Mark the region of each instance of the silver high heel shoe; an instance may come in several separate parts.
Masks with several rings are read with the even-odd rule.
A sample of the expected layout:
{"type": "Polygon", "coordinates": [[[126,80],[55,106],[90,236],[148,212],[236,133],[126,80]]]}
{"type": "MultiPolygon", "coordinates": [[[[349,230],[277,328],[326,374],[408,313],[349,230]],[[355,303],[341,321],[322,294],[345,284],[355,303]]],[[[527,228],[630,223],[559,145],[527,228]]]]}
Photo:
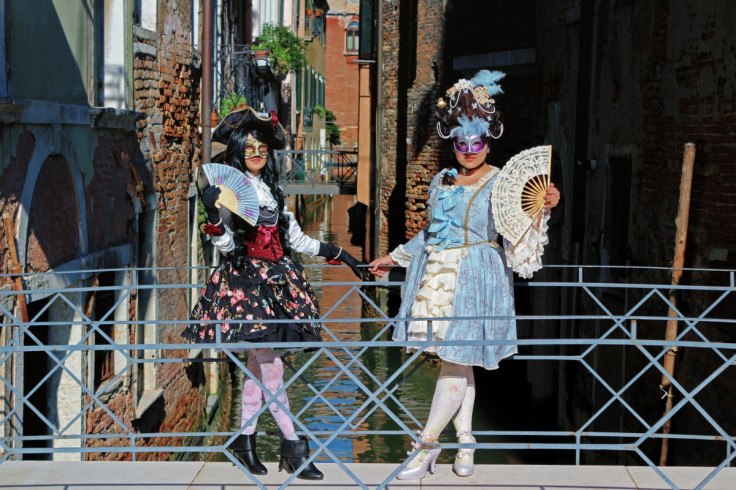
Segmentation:
{"type": "MultiPolygon", "coordinates": [[[[453,466],[453,470],[456,475],[462,477],[472,476],[474,469],[474,453],[475,449],[469,448],[462,448],[458,450],[453,466]]],[[[468,432],[457,433],[459,443],[464,444],[475,443],[476,441],[474,437],[468,432]]]]}
{"type": "MultiPolygon", "coordinates": [[[[436,461],[441,451],[441,448],[438,442],[428,443],[430,442],[420,442],[422,443],[413,442],[412,445],[415,449],[421,449],[413,459],[420,462],[419,466],[413,468],[405,467],[397,474],[396,478],[402,480],[414,480],[423,479],[428,471],[433,474],[435,470],[436,461]]],[[[407,454],[410,455],[415,451],[408,451],[407,454]]]]}

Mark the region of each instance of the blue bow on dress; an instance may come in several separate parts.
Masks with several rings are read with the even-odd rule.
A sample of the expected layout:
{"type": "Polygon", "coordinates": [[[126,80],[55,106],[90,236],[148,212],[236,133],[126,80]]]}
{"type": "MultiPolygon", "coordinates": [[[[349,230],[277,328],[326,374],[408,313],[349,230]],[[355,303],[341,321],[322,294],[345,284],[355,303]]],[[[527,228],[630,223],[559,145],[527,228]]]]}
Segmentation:
{"type": "MultiPolygon", "coordinates": [[[[449,216],[449,212],[456,207],[458,200],[464,189],[463,186],[452,186],[452,189],[439,189],[436,202],[432,210],[432,219],[428,231],[431,237],[427,240],[427,244],[432,245],[437,252],[443,250],[448,246],[452,244],[461,244],[462,242],[458,236],[449,236],[450,224],[459,228],[462,224],[457,218],[449,216]]],[[[446,175],[457,178],[457,169],[447,170],[446,175]]]]}

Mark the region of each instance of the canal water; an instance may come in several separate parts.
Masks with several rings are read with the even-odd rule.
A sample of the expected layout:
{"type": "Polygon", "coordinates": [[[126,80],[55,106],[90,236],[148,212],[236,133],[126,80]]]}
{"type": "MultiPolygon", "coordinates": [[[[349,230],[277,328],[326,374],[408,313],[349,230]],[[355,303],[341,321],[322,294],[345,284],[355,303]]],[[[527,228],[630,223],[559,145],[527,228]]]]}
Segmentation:
{"type": "MultiPolygon", "coordinates": [[[[310,430],[323,431],[335,430],[356,413],[369,397],[357,384],[342,373],[332,360],[321,354],[288,390],[291,409],[310,430]],[[329,385],[324,394],[332,407],[322,401],[313,401],[315,389],[320,390],[329,385]]],[[[524,373],[507,360],[498,371],[490,372],[476,368],[477,399],[475,404],[473,431],[510,430],[532,430],[528,423],[530,413],[524,373]]],[[[351,245],[348,230],[348,210],[355,202],[355,196],[338,195],[312,197],[296,202],[292,196],[289,207],[296,211],[305,232],[316,239],[343,247],[358,259],[362,256],[360,248],[351,245]]],[[[330,286],[334,283],[356,281],[356,277],[347,266],[307,267],[308,274],[318,296],[323,317],[334,319],[360,318],[365,312],[363,301],[356,290],[348,294],[352,286],[330,286]]],[[[411,440],[407,435],[368,435],[338,437],[329,447],[343,462],[401,463],[407,456],[411,440]]],[[[420,429],[407,411],[421,424],[426,421],[439,368],[438,363],[423,359],[417,368],[394,393],[406,410],[388,400],[387,407],[412,430],[420,429]]],[[[368,348],[359,358],[377,380],[383,382],[403,364],[406,356],[400,348],[368,348]]],[[[361,431],[400,431],[399,425],[381,408],[372,403],[361,409],[351,424],[361,431]]],[[[325,324],[337,338],[344,341],[366,341],[375,337],[384,327],[383,323],[360,323],[347,321],[325,324]]],[[[258,438],[258,454],[263,461],[278,461],[278,429],[269,412],[265,411],[260,417],[257,431],[267,433],[258,438]]],[[[525,451],[477,450],[475,459],[478,464],[489,464],[539,462],[538,456],[525,451]]],[[[240,401],[244,376],[237,368],[231,368],[233,384],[232,431],[240,430],[240,401]]],[[[297,353],[283,355],[285,363],[297,369],[310,361],[314,353],[297,353]]],[[[355,364],[349,370],[367,387],[372,390],[378,386],[365,371],[355,364]]],[[[324,264],[324,258],[296,255],[303,265],[324,264]]],[[[451,422],[441,437],[442,442],[457,443],[451,422]]],[[[454,459],[455,449],[441,452],[439,463],[451,463],[454,459]]],[[[334,349],[335,357],[347,364],[350,359],[347,353],[334,349]]],[[[477,437],[478,442],[503,442],[497,437],[477,437]]],[[[288,365],[285,369],[285,379],[292,377],[288,365]]],[[[380,340],[389,340],[391,332],[386,332],[380,340]]],[[[316,461],[330,461],[322,453],[316,461]]]]}

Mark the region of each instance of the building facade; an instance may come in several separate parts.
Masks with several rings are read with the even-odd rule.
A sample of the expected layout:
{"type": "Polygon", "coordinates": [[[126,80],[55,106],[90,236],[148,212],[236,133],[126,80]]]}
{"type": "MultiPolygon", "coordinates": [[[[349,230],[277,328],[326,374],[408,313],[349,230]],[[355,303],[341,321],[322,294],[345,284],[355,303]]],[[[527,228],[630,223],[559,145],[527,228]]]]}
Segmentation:
{"type": "MultiPolygon", "coordinates": [[[[118,346],[178,342],[180,326],[154,324],[157,318],[187,318],[190,300],[186,292],[162,289],[155,293],[141,286],[192,282],[188,266],[203,263],[197,230],[196,196],[192,176],[200,161],[200,1],[107,0],[78,2],[48,1],[28,16],[28,1],[0,2],[0,59],[5,67],[0,76],[0,201],[6,221],[0,233],[0,269],[5,273],[21,269],[22,287],[37,291],[27,295],[27,312],[22,312],[19,303],[2,305],[35,323],[51,322],[52,326],[34,324],[21,334],[21,343],[54,345],[99,344],[118,346]]],[[[154,431],[194,431],[207,422],[206,401],[218,382],[190,376],[181,363],[138,363],[133,360],[166,355],[154,349],[126,351],[115,348],[55,353],[29,352],[0,367],[21,393],[34,393],[25,405],[4,386],[2,413],[10,417],[1,429],[5,435],[50,437],[26,445],[65,447],[125,445],[131,440],[106,441],[93,435],[154,431]],[[61,430],[66,437],[51,437],[61,430]]],[[[129,459],[130,452],[54,452],[57,459],[129,459]]],[[[2,343],[12,342],[18,327],[3,326],[2,343]]],[[[138,459],[172,456],[142,453],[138,459]]],[[[12,288],[10,277],[4,277],[2,287],[12,288]]]]}
{"type": "Polygon", "coordinates": [[[330,2],[331,9],[327,16],[326,29],[326,86],[325,107],[335,115],[335,122],[340,132],[340,142],[338,146],[348,148],[358,148],[359,99],[359,59],[360,33],[359,0],[345,0],[341,2],[330,2]]]}
{"type": "Polygon", "coordinates": [[[297,34],[304,40],[305,46],[306,64],[295,73],[294,102],[292,106],[296,130],[294,148],[304,150],[319,150],[327,148],[327,136],[325,126],[326,50],[326,20],[330,7],[325,0],[307,0],[303,5],[300,1],[296,14],[297,34]]]}

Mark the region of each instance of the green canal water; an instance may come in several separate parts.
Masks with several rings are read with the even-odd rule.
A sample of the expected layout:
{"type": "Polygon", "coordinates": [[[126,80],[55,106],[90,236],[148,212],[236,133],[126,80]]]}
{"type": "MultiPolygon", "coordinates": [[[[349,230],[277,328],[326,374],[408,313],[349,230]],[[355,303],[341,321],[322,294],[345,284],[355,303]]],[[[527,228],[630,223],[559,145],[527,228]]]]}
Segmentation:
{"type": "MultiPolygon", "coordinates": [[[[473,431],[510,430],[532,430],[528,423],[530,411],[523,364],[506,360],[498,371],[490,372],[476,368],[477,393],[473,425],[473,431]]],[[[322,354],[303,375],[318,390],[331,383],[324,395],[334,407],[320,401],[313,402],[299,419],[312,430],[333,431],[343,424],[343,417],[350,418],[369,397],[359,386],[338,369],[333,361],[322,354]]],[[[342,195],[289,203],[291,209],[297,208],[303,230],[312,237],[343,247],[356,257],[361,257],[361,249],[350,245],[347,209],[355,203],[355,197],[342,195]]],[[[411,439],[404,435],[344,435],[328,446],[343,462],[398,463],[406,459],[411,439]]],[[[329,286],[336,282],[356,281],[352,271],[346,267],[307,268],[319,299],[322,315],[334,319],[360,318],[365,312],[361,299],[356,291],[342,299],[351,286],[329,286]]],[[[420,424],[426,421],[440,365],[431,361],[417,362],[420,366],[395,392],[396,396],[420,424]]],[[[400,348],[370,348],[359,358],[381,383],[390,377],[405,361],[406,355],[400,348]]],[[[360,422],[359,431],[398,431],[400,427],[383,409],[372,403],[362,409],[352,423],[360,422]]],[[[374,338],[385,324],[347,322],[326,324],[338,339],[345,341],[366,341],[374,338]]],[[[278,438],[275,434],[278,430],[269,412],[265,411],[259,418],[258,433],[268,433],[258,438],[258,454],[263,461],[278,461],[278,438]]],[[[529,451],[477,450],[476,463],[495,464],[540,462],[540,455],[529,451]]],[[[303,380],[298,380],[287,390],[293,414],[299,413],[313,397],[313,391],[303,380]]],[[[240,430],[240,401],[244,376],[237,368],[231,367],[233,394],[231,430],[240,430]]],[[[413,431],[420,428],[397,404],[387,401],[387,407],[413,431]]],[[[284,354],[285,361],[297,369],[309,361],[313,353],[284,354]]],[[[367,388],[376,389],[376,384],[359,366],[351,366],[351,371],[367,388]]],[[[298,256],[298,260],[304,265],[325,263],[322,257],[298,256]]],[[[450,422],[440,441],[456,443],[454,429],[450,422]]],[[[439,463],[452,463],[456,450],[446,450],[440,455],[439,463]]],[[[333,354],[346,364],[350,357],[336,348],[333,354]]],[[[503,442],[497,437],[477,437],[478,442],[503,442]]],[[[389,293],[382,291],[377,299],[383,303],[389,293]]],[[[317,462],[330,460],[323,454],[317,458],[317,462]]],[[[285,378],[290,378],[291,372],[286,368],[285,378]]],[[[389,332],[381,340],[389,340],[389,332]]]]}

